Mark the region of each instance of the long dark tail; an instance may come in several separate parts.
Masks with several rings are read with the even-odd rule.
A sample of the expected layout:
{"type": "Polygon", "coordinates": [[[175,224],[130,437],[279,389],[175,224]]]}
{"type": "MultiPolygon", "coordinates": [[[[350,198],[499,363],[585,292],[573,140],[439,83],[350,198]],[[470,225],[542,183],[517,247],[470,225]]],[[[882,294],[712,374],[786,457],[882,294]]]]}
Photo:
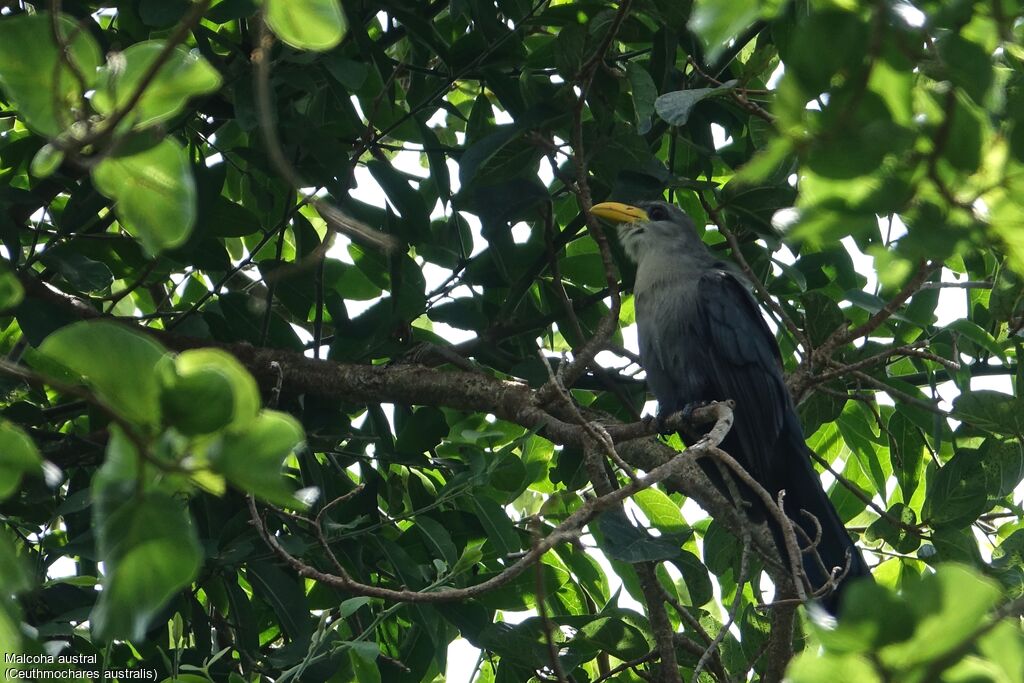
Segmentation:
{"type": "MultiPolygon", "coordinates": [[[[850,537],[822,485],[819,476],[812,465],[810,452],[803,439],[802,433],[786,429],[777,442],[776,461],[780,467],[775,485],[779,489],[785,488],[784,506],[786,514],[805,534],[798,534],[801,547],[806,547],[811,539],[818,537],[818,542],[813,552],[803,554],[803,568],[812,588],[817,591],[826,585],[832,568],[839,567],[842,579],[835,590],[821,597],[820,603],[833,615],[837,612],[842,592],[852,580],[870,575],[869,569],[860,552],[850,537]],[[817,520],[818,526],[808,515],[817,520]]],[[[777,543],[782,541],[780,532],[776,532],[777,543]]]]}
{"type": "MultiPolygon", "coordinates": [[[[797,532],[800,548],[807,548],[813,539],[818,539],[814,552],[803,553],[803,568],[813,592],[818,593],[827,585],[832,568],[839,567],[842,579],[833,591],[821,595],[819,603],[833,615],[837,613],[842,593],[852,580],[870,576],[869,569],[830,501],[812,464],[811,457],[796,416],[792,414],[785,422],[771,455],[771,481],[760,482],[775,500],[780,490],[785,489],[784,508],[787,515],[803,533],[797,532]],[[816,524],[807,514],[814,516],[816,524]]],[[[782,530],[757,496],[742,482],[736,481],[737,489],[747,504],[746,509],[755,520],[766,520],[773,533],[781,558],[788,558],[782,530]]],[[[716,464],[709,457],[700,460],[702,469],[725,495],[729,497],[729,491],[716,464]]],[[[742,463],[745,459],[739,439],[730,433],[721,446],[742,463]]]]}

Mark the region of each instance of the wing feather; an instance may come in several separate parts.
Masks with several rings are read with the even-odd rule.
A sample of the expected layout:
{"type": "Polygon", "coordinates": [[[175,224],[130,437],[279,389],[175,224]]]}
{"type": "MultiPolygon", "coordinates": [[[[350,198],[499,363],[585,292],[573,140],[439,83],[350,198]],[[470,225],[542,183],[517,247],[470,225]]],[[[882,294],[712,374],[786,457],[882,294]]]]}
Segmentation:
{"type": "Polygon", "coordinates": [[[740,453],[736,453],[757,479],[767,485],[773,478],[770,473],[780,464],[771,462],[787,411],[793,410],[784,382],[778,345],[752,296],[731,274],[718,270],[709,270],[698,280],[696,322],[699,329],[697,336],[708,340],[708,355],[704,363],[709,391],[718,399],[730,398],[736,401],[735,438],[729,440],[739,446],[740,453]]]}

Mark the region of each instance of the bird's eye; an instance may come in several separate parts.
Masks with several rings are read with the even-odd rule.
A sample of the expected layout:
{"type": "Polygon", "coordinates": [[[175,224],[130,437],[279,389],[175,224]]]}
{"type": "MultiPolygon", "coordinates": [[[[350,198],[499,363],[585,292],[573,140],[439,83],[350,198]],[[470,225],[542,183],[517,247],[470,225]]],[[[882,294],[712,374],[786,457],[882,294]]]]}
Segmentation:
{"type": "Polygon", "coordinates": [[[648,216],[651,220],[658,221],[665,220],[668,218],[668,214],[665,208],[661,206],[655,206],[651,207],[648,211],[648,216]]]}

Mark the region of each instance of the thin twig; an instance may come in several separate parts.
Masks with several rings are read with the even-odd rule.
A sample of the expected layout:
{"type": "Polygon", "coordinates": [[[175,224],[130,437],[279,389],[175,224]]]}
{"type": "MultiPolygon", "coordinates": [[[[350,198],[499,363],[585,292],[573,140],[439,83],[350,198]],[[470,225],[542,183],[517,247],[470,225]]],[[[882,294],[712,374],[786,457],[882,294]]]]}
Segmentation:
{"type": "Polygon", "coordinates": [[[901,306],[912,296],[921,289],[925,282],[935,269],[935,263],[928,261],[921,261],[915,274],[894,297],[887,302],[880,310],[871,316],[868,320],[852,329],[842,333],[834,340],[829,340],[822,346],[829,349],[834,349],[870,334],[892,317],[901,306]]]}
{"type": "MultiPolygon", "coordinates": [[[[422,603],[437,603],[464,600],[486,593],[510,582],[539,560],[548,550],[564,542],[575,542],[580,536],[585,525],[602,512],[620,505],[624,500],[640,491],[675,476],[688,458],[681,455],[654,468],[644,476],[609,493],[587,501],[546,536],[538,542],[517,561],[499,574],[473,586],[429,591],[395,590],[357,582],[345,574],[329,574],[313,567],[289,553],[269,531],[256,508],[255,500],[249,496],[250,517],[261,538],[276,555],[301,576],[347,592],[401,602],[422,603]]],[[[695,457],[708,452],[718,444],[710,442],[703,445],[691,447],[684,455],[695,457]]]]}

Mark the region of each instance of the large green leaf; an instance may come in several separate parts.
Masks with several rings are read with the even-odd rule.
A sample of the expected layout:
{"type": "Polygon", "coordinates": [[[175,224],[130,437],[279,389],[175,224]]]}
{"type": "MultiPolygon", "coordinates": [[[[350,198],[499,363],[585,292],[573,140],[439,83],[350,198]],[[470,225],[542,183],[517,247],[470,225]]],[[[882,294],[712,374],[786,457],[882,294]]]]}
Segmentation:
{"type": "Polygon", "coordinates": [[[196,186],[185,150],[172,138],[165,138],[155,145],[143,150],[106,157],[92,169],[92,179],[97,189],[116,203],[116,211],[120,222],[125,229],[140,240],[145,249],[152,254],[182,245],[189,236],[196,220],[196,186]]]}
{"type": "Polygon", "coordinates": [[[297,502],[281,471],[282,463],[303,441],[304,433],[299,422],[289,415],[275,411],[263,411],[255,419],[223,435],[213,446],[210,452],[210,459],[214,469],[241,490],[278,505],[297,506],[297,502]]]}
{"type": "Polygon", "coordinates": [[[170,57],[149,81],[144,84],[144,79],[152,65],[165,49],[165,42],[154,40],[134,44],[125,49],[118,58],[116,67],[110,64],[100,69],[96,92],[92,99],[93,106],[102,114],[107,115],[126,106],[140,86],[145,84],[145,91],[124,120],[136,128],[144,128],[171,118],[182,110],[189,98],[215,91],[220,87],[222,80],[219,74],[204,57],[195,52],[190,52],[179,46],[172,48],[170,57]]]}
{"type": "Polygon", "coordinates": [[[691,30],[702,38],[707,47],[707,60],[714,60],[726,47],[731,38],[755,21],[761,14],[760,2],[756,0],[737,0],[733,2],[721,2],[717,0],[696,0],[688,25],[691,30]]]}
{"type": "Polygon", "coordinates": [[[210,433],[229,425],[240,427],[253,420],[259,411],[260,401],[258,386],[253,378],[234,356],[217,349],[197,349],[183,352],[163,374],[163,386],[160,398],[165,422],[190,435],[210,433]]]}
{"type": "Polygon", "coordinates": [[[152,426],[160,420],[159,385],[157,366],[166,353],[165,349],[150,337],[122,325],[105,321],[85,321],[62,328],[47,337],[39,347],[40,353],[65,367],[85,380],[110,409],[137,423],[152,426]]]}
{"type": "Polygon", "coordinates": [[[889,420],[887,427],[892,465],[905,501],[909,501],[913,495],[919,483],[924,456],[925,440],[919,428],[902,412],[896,411],[889,420]]]}
{"type": "Polygon", "coordinates": [[[105,564],[104,588],[90,617],[96,636],[104,640],[114,638],[141,639],[155,614],[177,591],[188,585],[197,574],[202,558],[202,552],[184,502],[165,494],[150,493],[141,498],[129,495],[125,500],[123,487],[114,486],[97,492],[97,496],[116,496],[109,511],[98,514],[96,522],[99,557],[105,564]]]}
{"type": "Polygon", "coordinates": [[[633,499],[652,525],[664,534],[681,534],[689,531],[689,527],[681,514],[680,507],[668,495],[656,488],[648,488],[635,493],[633,499]]]}
{"type": "Polygon", "coordinates": [[[266,21],[271,28],[283,41],[297,48],[320,51],[327,50],[338,44],[346,32],[347,24],[338,0],[265,0],[266,21]]]}
{"type": "Polygon", "coordinates": [[[987,509],[986,480],[985,473],[979,454],[975,451],[965,449],[960,451],[947,463],[941,467],[929,483],[924,507],[922,513],[925,520],[934,526],[950,525],[954,526],[968,524],[987,509]]]}
{"type": "Polygon", "coordinates": [[[0,263],[0,312],[12,309],[18,305],[23,298],[24,292],[22,285],[15,274],[11,272],[5,264],[0,263]]]}
{"type": "MultiPolygon", "coordinates": [[[[52,16],[45,12],[32,15],[26,14],[0,18],[0,85],[16,106],[20,117],[32,130],[49,137],[58,137],[75,119],[73,110],[79,108],[83,90],[73,71],[62,59],[54,37],[52,16]]],[[[62,14],[57,23],[60,33],[69,46],[68,57],[84,80],[84,89],[91,89],[96,79],[96,71],[101,59],[99,47],[88,29],[62,14]]]]}
{"type": "Polygon", "coordinates": [[[673,126],[686,126],[693,109],[699,102],[708,98],[725,94],[731,91],[736,81],[730,81],[719,86],[708,88],[696,88],[671,92],[658,97],[654,104],[655,110],[662,119],[673,126]]]}
{"type": "Polygon", "coordinates": [[[1024,435],[1024,405],[1020,399],[1000,392],[989,390],[978,390],[961,394],[954,402],[954,411],[957,417],[972,426],[999,434],[1019,437],[1024,435]]]}
{"type": "Polygon", "coordinates": [[[621,508],[603,512],[598,518],[598,526],[605,539],[601,549],[613,559],[631,563],[672,559],[678,557],[681,553],[679,540],[668,537],[655,537],[646,530],[632,523],[621,508]]]}
{"type": "Polygon", "coordinates": [[[0,500],[5,499],[18,489],[22,476],[26,474],[33,474],[38,475],[42,473],[42,458],[34,442],[21,428],[0,418],[0,500]]]}
{"type": "Polygon", "coordinates": [[[951,651],[971,637],[987,614],[996,604],[1000,596],[999,588],[994,582],[961,565],[947,564],[939,567],[936,572],[910,584],[905,591],[906,603],[918,621],[913,637],[908,640],[882,648],[878,655],[881,661],[897,669],[933,660],[951,651]]]}

